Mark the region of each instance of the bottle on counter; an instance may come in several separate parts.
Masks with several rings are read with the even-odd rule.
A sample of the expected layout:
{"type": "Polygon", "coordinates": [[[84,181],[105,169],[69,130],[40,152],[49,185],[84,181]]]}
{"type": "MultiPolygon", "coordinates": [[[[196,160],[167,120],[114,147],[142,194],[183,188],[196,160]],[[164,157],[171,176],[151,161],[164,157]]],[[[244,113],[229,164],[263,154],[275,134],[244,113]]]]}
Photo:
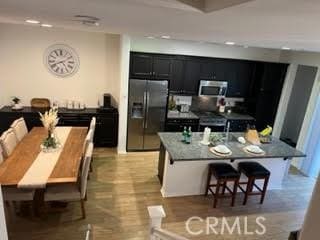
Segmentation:
{"type": "Polygon", "coordinates": [[[186,143],[189,144],[192,142],[192,131],[190,126],[187,132],[186,143]]]}
{"type": "Polygon", "coordinates": [[[187,127],[185,126],[183,131],[182,134],[182,142],[186,142],[187,134],[187,127]]]}

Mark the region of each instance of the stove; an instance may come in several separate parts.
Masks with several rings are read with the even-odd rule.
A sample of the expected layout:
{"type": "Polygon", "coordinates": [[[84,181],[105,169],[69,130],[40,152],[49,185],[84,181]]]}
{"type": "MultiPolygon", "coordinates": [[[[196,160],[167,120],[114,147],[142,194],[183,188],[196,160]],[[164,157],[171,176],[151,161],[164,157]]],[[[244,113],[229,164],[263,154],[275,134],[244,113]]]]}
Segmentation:
{"type": "Polygon", "coordinates": [[[218,113],[214,112],[194,112],[199,118],[199,130],[202,131],[206,127],[210,127],[212,131],[224,131],[227,121],[227,119],[218,113]]]}

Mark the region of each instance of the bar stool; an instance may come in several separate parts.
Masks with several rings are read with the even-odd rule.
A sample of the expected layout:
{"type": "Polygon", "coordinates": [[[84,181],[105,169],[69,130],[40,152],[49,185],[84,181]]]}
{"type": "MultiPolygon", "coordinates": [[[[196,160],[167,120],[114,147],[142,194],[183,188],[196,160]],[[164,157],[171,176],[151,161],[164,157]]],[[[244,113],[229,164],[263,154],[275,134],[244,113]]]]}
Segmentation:
{"type": "Polygon", "coordinates": [[[270,176],[270,171],[268,170],[260,164],[256,162],[240,162],[238,165],[239,172],[244,174],[248,178],[248,182],[240,182],[239,185],[240,190],[245,194],[245,199],[244,197],[243,205],[246,205],[248,197],[248,196],[253,195],[261,195],[260,204],[263,204],[270,176]],[[254,182],[259,179],[265,180],[264,181],[263,187],[262,189],[258,186],[254,182]],[[242,184],[246,184],[246,190],[244,190],[241,186],[242,184]],[[255,188],[259,191],[253,191],[255,186],[255,188]]]}
{"type": "Polygon", "coordinates": [[[214,198],[214,202],[213,207],[216,208],[218,201],[218,199],[223,198],[232,198],[231,206],[234,206],[236,194],[237,194],[237,188],[239,181],[240,177],[240,173],[229,164],[223,163],[213,163],[209,165],[209,169],[208,173],[206,191],[205,196],[207,196],[209,191],[211,192],[214,198]],[[216,184],[210,184],[212,176],[212,175],[216,178],[217,182],[216,184]],[[232,191],[227,185],[228,182],[233,182],[234,184],[232,191]],[[227,191],[231,194],[226,195],[224,190],[229,190],[227,191]],[[210,188],[215,187],[215,191],[214,191],[210,188]],[[220,193],[221,188],[222,189],[222,193],[220,193]]]}

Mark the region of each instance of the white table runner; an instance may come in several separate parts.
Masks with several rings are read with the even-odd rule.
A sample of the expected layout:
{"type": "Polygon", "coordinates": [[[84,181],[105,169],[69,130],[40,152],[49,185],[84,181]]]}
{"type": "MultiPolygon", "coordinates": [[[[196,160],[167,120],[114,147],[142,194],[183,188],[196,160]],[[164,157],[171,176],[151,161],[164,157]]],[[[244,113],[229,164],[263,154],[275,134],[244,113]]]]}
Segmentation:
{"type": "Polygon", "coordinates": [[[58,127],[55,129],[55,133],[59,139],[61,146],[58,150],[54,152],[46,153],[41,151],[35,160],[18,184],[18,188],[45,188],[47,181],[51,174],[59,158],[72,127],[58,127]]]}

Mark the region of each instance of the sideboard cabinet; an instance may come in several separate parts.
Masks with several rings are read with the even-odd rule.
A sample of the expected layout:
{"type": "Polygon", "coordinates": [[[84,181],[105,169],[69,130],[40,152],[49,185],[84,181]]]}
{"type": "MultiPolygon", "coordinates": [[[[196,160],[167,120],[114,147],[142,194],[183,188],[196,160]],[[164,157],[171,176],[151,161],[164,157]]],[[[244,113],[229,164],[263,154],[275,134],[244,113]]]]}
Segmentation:
{"type": "MultiPolygon", "coordinates": [[[[69,110],[65,108],[59,108],[58,117],[59,115],[59,126],[82,126],[89,127],[90,123],[92,117],[96,117],[97,120],[94,141],[95,146],[100,147],[116,147],[118,142],[118,110],[115,108],[102,109],[94,108],[88,108],[84,110],[69,110]]],[[[23,117],[25,120],[29,131],[34,127],[42,126],[40,119],[39,112],[45,113],[46,109],[37,109],[29,107],[25,107],[19,111],[13,110],[9,107],[5,106],[0,111],[0,134],[9,128],[13,121],[18,118],[23,117]]]]}

